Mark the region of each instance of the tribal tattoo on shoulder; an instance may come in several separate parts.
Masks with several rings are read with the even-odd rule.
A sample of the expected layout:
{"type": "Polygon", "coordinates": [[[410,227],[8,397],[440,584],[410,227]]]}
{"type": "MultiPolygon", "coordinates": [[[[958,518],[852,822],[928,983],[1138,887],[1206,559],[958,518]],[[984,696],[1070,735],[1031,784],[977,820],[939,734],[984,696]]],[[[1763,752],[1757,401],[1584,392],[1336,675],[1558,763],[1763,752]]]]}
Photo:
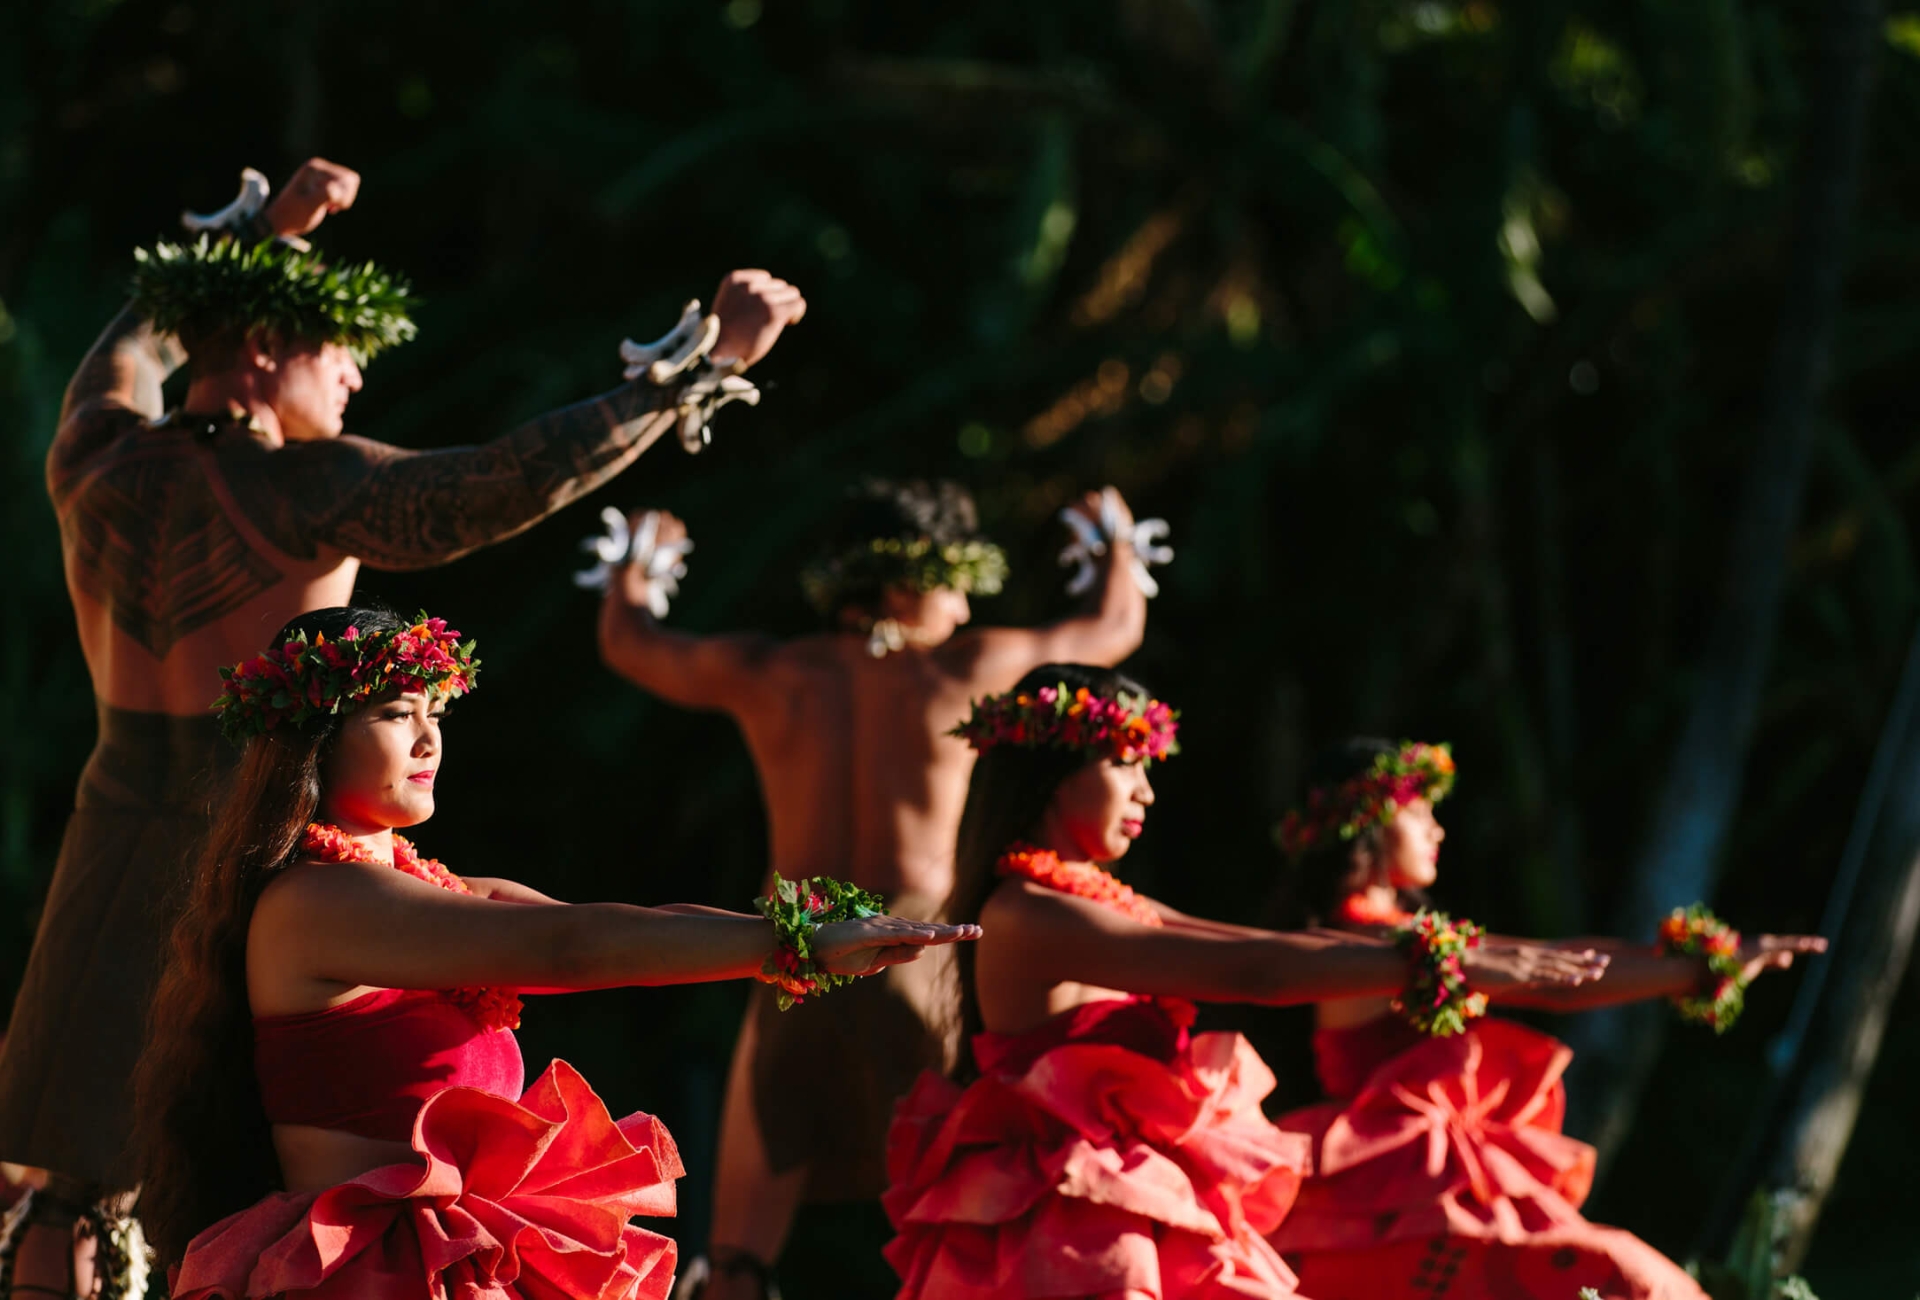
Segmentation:
{"type": "Polygon", "coordinates": [[[313,558],[326,546],[382,570],[431,568],[516,534],[618,475],[675,418],[660,389],[633,384],[541,416],[497,440],[477,446],[415,451],[352,436],[288,447],[235,464],[228,478],[251,523],[291,557],[313,558]]]}

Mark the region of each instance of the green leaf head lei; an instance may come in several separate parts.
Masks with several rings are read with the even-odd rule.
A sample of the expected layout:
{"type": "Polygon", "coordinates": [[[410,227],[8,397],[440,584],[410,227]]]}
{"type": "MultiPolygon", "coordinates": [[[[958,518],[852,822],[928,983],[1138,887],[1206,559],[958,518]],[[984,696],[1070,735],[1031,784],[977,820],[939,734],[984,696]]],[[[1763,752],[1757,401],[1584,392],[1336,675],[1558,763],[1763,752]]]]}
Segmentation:
{"type": "Polygon", "coordinates": [[[382,351],[415,338],[416,327],[408,312],[416,301],[407,282],[372,263],[328,265],[317,252],[278,240],[248,244],[230,235],[204,234],[190,244],[157,241],[152,248],[137,248],[131,288],[134,309],[161,331],[200,337],[261,335],[315,345],[343,345],[361,365],[382,351]]]}
{"type": "Polygon", "coordinates": [[[1001,591],[1009,570],[1004,551],[992,542],[977,538],[941,544],[926,536],[910,537],[878,537],[836,553],[821,556],[803,569],[800,582],[811,605],[823,615],[833,613],[849,591],[873,591],[901,585],[922,593],[948,587],[963,594],[996,595],[1001,591]]]}

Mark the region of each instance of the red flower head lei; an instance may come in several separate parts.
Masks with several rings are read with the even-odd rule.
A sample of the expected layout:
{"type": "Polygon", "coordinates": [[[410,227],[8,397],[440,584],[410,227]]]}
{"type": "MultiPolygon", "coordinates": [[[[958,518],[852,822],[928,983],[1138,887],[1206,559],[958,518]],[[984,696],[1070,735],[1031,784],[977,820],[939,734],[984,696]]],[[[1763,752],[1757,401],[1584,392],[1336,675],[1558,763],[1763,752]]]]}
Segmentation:
{"type": "Polygon", "coordinates": [[[218,712],[223,732],[237,743],[286,723],[299,727],[312,718],[351,711],[371,697],[396,686],[404,692],[427,691],[450,700],[473,690],[480,661],[473,657],[474,641],[460,642],[459,633],[421,611],[413,625],[396,632],[364,632],[350,625],[337,640],[300,631],[260,655],[219,672],[227,688],[211,707],[218,712]]]}
{"type": "Polygon", "coordinates": [[[1690,1022],[1705,1024],[1719,1034],[1731,1027],[1743,1009],[1747,976],[1740,956],[1741,934],[1716,917],[1700,903],[1684,908],[1676,908],[1660,923],[1657,947],[1659,952],[1701,957],[1706,959],[1707,973],[1704,987],[1694,994],[1672,999],[1682,1018],[1690,1022]]]}
{"type": "MultiPolygon", "coordinates": [[[[466,884],[439,861],[421,856],[411,842],[396,833],[392,835],[393,859],[388,863],[336,826],[323,823],[310,823],[303,834],[300,849],[308,857],[322,861],[390,866],[434,886],[456,893],[472,893],[466,884]]],[[[523,1005],[517,993],[510,989],[477,987],[442,990],[442,996],[462,1009],[486,1030],[518,1029],[523,1005]]]]}
{"type": "Polygon", "coordinates": [[[1377,756],[1369,770],[1334,787],[1316,786],[1308,791],[1305,809],[1289,810],[1277,833],[1282,850],[1293,859],[1318,846],[1337,840],[1347,843],[1368,829],[1390,823],[1399,809],[1421,797],[1436,804],[1450,793],[1456,775],[1449,744],[1428,744],[1403,741],[1396,751],[1377,756]]]}
{"type": "Polygon", "coordinates": [[[970,718],[947,734],[963,739],[980,754],[1000,746],[1071,749],[1125,763],[1156,761],[1178,753],[1176,711],[1160,701],[1123,693],[1111,698],[1095,695],[1084,687],[1071,691],[1062,683],[1032,692],[993,694],[974,703],[970,718]]]}

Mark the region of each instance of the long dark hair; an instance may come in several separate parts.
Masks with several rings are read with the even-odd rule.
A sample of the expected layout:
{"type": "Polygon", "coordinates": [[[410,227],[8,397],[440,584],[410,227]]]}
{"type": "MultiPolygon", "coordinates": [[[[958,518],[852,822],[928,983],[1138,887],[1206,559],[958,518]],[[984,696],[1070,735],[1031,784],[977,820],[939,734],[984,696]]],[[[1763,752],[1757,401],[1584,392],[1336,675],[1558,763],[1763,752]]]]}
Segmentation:
{"type": "MultiPolygon", "coordinates": [[[[1330,924],[1344,898],[1369,884],[1370,861],[1377,861],[1384,847],[1385,826],[1370,827],[1349,840],[1326,836],[1289,864],[1262,920],[1273,928],[1293,929],[1330,924]]],[[[1306,789],[1322,788],[1330,790],[1369,771],[1380,755],[1397,753],[1400,746],[1380,738],[1355,736],[1344,739],[1321,750],[1307,772],[1306,789]]],[[[1403,891],[1402,905],[1423,906],[1425,897],[1413,891],[1403,891]]]]}
{"type": "MultiPolygon", "coordinates": [[[[322,767],[339,727],[331,715],[297,729],[287,724],[249,740],[215,814],[212,827],[185,885],[184,905],[168,944],[166,962],[150,1008],[147,1042],[135,1072],[136,1144],[143,1180],[139,1206],[145,1230],[163,1268],[180,1260],[192,1236],[280,1187],[280,1173],[254,1070],[252,1021],[246,985],[246,942],[254,907],[265,886],[295,857],[303,830],[319,809],[322,767]]],[[[366,633],[402,631],[404,623],[387,609],[334,607],[300,615],[283,628],[274,645],[300,630],[337,639],[351,625],[366,633]]]]}
{"type": "MultiPolygon", "coordinates": [[[[957,837],[954,887],[945,913],[951,924],[975,923],[997,883],[996,862],[1011,844],[1034,836],[1059,786],[1092,762],[1085,753],[1062,749],[1030,749],[1007,745],[988,750],[974,766],[957,837]]],[[[1028,693],[1062,683],[1069,692],[1083,687],[1105,698],[1121,693],[1147,696],[1145,687],[1115,670],[1076,664],[1047,664],[1030,671],[1013,689],[1028,693]]],[[[969,1079],[975,1071],[970,1046],[973,1036],[984,1028],[974,985],[974,944],[956,944],[957,995],[961,1040],[954,1073],[958,1079],[969,1079]]]]}

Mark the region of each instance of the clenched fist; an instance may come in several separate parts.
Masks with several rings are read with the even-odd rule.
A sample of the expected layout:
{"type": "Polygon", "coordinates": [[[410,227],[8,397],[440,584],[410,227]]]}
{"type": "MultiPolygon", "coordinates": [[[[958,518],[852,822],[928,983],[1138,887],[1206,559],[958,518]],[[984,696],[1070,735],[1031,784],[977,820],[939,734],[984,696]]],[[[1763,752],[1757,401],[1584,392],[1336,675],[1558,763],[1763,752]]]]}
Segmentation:
{"type": "Polygon", "coordinates": [[[302,164],[279,193],[273,196],[261,215],[276,236],[300,236],[312,231],[331,213],[345,210],[353,205],[360,181],[360,175],[350,168],[316,157],[302,164]]]}
{"type": "Polygon", "coordinates": [[[724,277],[715,293],[712,310],[720,321],[720,332],[710,355],[717,364],[736,363],[742,368],[755,364],[769,352],[785,327],[803,318],[807,304],[797,288],[761,269],[735,270],[724,277]]]}

